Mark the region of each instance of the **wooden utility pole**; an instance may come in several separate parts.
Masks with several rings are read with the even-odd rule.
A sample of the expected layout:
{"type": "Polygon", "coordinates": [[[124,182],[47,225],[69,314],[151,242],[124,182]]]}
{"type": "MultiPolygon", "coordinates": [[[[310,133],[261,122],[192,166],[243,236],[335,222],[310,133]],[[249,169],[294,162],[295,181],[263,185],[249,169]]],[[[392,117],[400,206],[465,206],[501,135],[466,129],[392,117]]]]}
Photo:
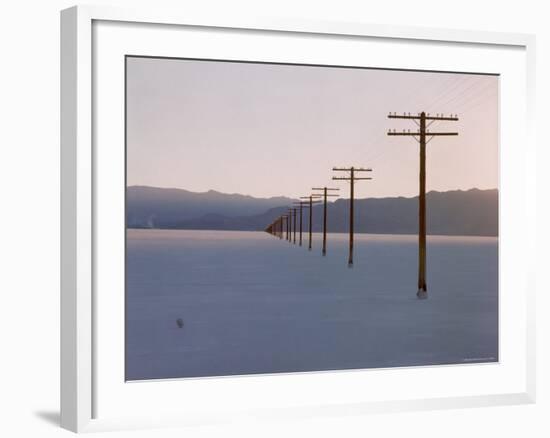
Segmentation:
{"type": "Polygon", "coordinates": [[[290,233],[289,224],[289,219],[288,215],[284,215],[283,217],[284,217],[286,224],[286,240],[289,240],[290,233]]]}
{"type": "Polygon", "coordinates": [[[355,172],[369,172],[373,169],[357,168],[353,167],[347,168],[339,168],[333,167],[332,171],[340,171],[349,172],[349,177],[332,177],[333,180],[342,180],[350,182],[350,195],[349,240],[348,266],[351,267],[353,266],[353,258],[354,236],[354,190],[355,182],[359,180],[371,180],[371,177],[359,177],[355,176],[355,172]]]}
{"type": "Polygon", "coordinates": [[[293,243],[296,244],[296,223],[297,217],[296,219],[297,208],[292,208],[293,218],[293,243]]]}
{"type": "Polygon", "coordinates": [[[312,188],[312,190],[323,190],[323,198],[324,202],[323,209],[323,236],[322,255],[326,257],[326,252],[327,230],[327,197],[338,197],[338,194],[331,194],[327,191],[337,191],[340,189],[338,188],[321,187],[323,188],[312,188]]]}
{"type": "Polygon", "coordinates": [[[299,246],[302,246],[302,239],[303,221],[303,208],[307,208],[307,206],[303,205],[306,203],[302,201],[299,201],[295,202],[295,205],[299,206],[299,246]]]}
{"type": "Polygon", "coordinates": [[[278,232],[279,224],[279,219],[281,218],[276,218],[265,230],[265,231],[274,236],[278,237],[279,231],[278,232]]]}
{"type": "Polygon", "coordinates": [[[417,132],[403,131],[404,132],[389,131],[388,136],[411,136],[420,144],[420,161],[419,184],[419,225],[418,276],[418,285],[417,298],[427,298],[426,265],[426,161],[426,145],[436,136],[456,136],[459,132],[434,132],[428,131],[428,127],[436,121],[459,121],[457,115],[446,116],[439,114],[435,116],[422,112],[417,115],[406,114],[400,115],[390,113],[387,118],[394,119],[406,119],[413,120],[417,125],[419,129],[417,132]],[[427,136],[430,139],[426,140],[427,136]]]}
{"type": "Polygon", "coordinates": [[[277,220],[277,237],[278,235],[279,239],[282,239],[283,231],[283,224],[282,226],[283,219],[281,215],[277,220]]]}
{"type": "Polygon", "coordinates": [[[312,218],[313,212],[313,205],[319,203],[319,201],[314,201],[315,198],[318,198],[322,195],[316,194],[312,194],[304,197],[300,197],[300,199],[308,199],[309,217],[309,229],[308,227],[309,241],[308,250],[312,250],[312,236],[313,216],[312,218]]]}
{"type": "Polygon", "coordinates": [[[292,218],[293,214],[292,212],[292,208],[289,208],[288,211],[288,224],[289,230],[288,239],[289,243],[292,243],[292,218]]]}

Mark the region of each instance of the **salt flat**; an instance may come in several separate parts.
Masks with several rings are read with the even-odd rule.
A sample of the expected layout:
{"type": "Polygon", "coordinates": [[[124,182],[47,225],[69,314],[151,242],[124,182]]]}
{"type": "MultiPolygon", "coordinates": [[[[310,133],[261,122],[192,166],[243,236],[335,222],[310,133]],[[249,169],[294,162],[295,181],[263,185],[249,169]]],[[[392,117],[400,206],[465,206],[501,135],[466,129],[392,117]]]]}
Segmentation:
{"type": "Polygon", "coordinates": [[[169,230],[127,230],[126,375],[127,380],[225,375],[486,362],[498,361],[498,239],[487,237],[458,237],[428,236],[428,300],[416,299],[417,265],[417,236],[375,235],[355,235],[354,268],[347,267],[347,234],[329,234],[328,255],[321,257],[321,235],[314,234],[313,251],[307,250],[307,233],[302,247],[260,232],[169,230]],[[184,323],[180,329],[177,319],[184,323]]]}

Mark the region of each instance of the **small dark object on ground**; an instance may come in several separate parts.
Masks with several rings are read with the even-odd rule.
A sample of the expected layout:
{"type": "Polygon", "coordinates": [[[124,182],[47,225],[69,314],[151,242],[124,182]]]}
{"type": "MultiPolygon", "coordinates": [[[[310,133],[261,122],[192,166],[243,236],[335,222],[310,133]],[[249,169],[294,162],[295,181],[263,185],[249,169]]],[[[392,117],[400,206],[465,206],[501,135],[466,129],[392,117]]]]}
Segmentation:
{"type": "Polygon", "coordinates": [[[178,318],[176,322],[177,322],[178,327],[181,328],[184,326],[184,323],[182,319],[180,318],[178,318]]]}

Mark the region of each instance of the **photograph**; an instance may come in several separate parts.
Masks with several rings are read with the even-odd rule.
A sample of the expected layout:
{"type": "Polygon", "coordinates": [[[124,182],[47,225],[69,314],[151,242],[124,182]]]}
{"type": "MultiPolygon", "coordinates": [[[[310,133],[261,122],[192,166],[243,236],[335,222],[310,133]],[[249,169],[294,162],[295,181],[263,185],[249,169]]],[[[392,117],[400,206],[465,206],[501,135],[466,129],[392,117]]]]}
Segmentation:
{"type": "Polygon", "coordinates": [[[2,50],[2,200],[2,374],[0,438],[63,438],[82,433],[94,438],[345,438],[443,438],[550,437],[550,381],[542,371],[550,366],[550,321],[545,312],[550,305],[546,282],[550,244],[549,151],[542,105],[550,94],[550,29],[546,3],[462,2],[451,11],[449,4],[430,0],[389,2],[294,0],[272,2],[205,0],[197,1],[95,0],[83,3],[32,0],[2,4],[2,50]]]}
{"type": "Polygon", "coordinates": [[[499,75],[476,72],[413,70],[363,66],[306,64],[125,55],[125,381],[434,366],[462,366],[499,361],[499,75]]]}

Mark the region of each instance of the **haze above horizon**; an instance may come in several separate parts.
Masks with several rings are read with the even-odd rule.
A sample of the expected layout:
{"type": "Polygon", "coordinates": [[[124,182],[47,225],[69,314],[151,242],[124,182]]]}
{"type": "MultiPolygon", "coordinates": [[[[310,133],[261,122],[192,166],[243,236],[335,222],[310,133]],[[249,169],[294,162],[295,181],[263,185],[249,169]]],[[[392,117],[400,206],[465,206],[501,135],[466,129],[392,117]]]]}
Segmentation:
{"type": "Polygon", "coordinates": [[[261,198],[284,196],[295,198],[309,194],[311,187],[328,185],[341,188],[343,197],[347,196],[348,184],[331,181],[333,166],[348,165],[371,167],[373,180],[356,184],[356,198],[405,196],[410,197],[418,195],[418,144],[409,137],[387,137],[387,129],[417,129],[412,121],[387,120],[388,112],[420,112],[459,114],[459,122],[438,122],[429,128],[434,131],[459,131],[458,137],[437,137],[427,145],[427,190],[443,191],[472,188],[493,189],[498,187],[498,76],[318,67],[144,58],[127,58],[127,184],[182,189],[197,192],[239,193],[261,198]]]}

